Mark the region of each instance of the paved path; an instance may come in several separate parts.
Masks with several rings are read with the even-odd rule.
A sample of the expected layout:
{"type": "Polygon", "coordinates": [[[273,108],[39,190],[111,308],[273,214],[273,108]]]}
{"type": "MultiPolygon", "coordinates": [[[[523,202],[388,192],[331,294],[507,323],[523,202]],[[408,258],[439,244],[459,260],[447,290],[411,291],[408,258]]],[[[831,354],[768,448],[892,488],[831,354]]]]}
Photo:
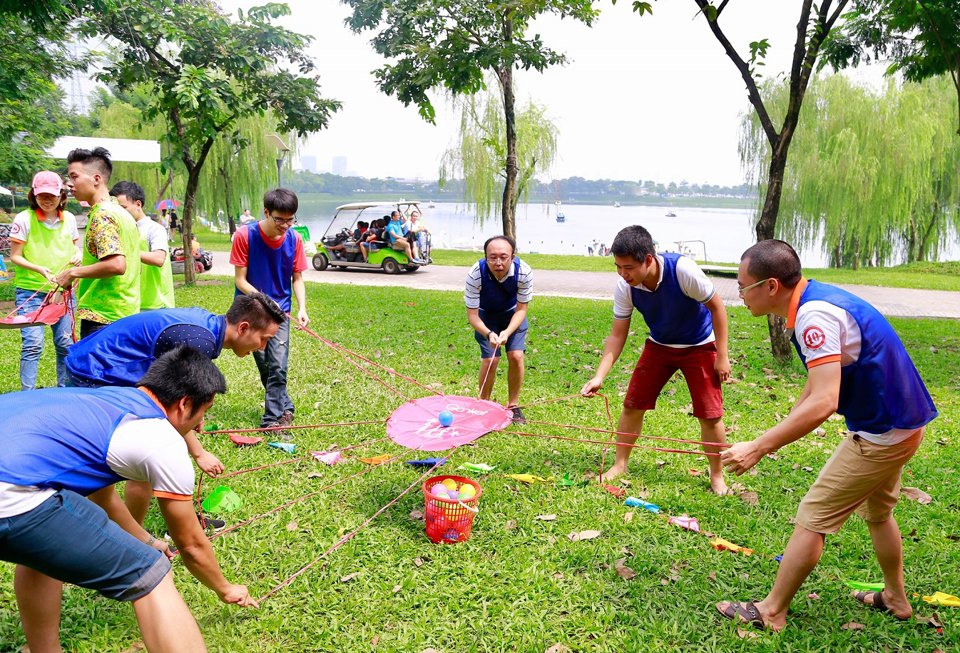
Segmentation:
{"type": "MultiPolygon", "coordinates": [[[[463,292],[465,278],[468,271],[467,267],[430,265],[414,273],[391,275],[378,271],[330,268],[322,273],[311,268],[304,273],[305,280],[323,283],[372,286],[392,286],[463,292]]],[[[899,317],[921,317],[960,318],[960,292],[877,287],[857,285],[841,285],[841,287],[868,301],[885,315],[899,317]]],[[[545,270],[535,270],[536,295],[612,300],[614,287],[617,279],[616,273],[545,270]]],[[[712,279],[725,304],[733,306],[742,305],[737,294],[737,282],[734,278],[716,276],[712,279]]],[[[214,265],[210,274],[233,276],[234,270],[229,264],[229,252],[214,252],[214,265]]]]}

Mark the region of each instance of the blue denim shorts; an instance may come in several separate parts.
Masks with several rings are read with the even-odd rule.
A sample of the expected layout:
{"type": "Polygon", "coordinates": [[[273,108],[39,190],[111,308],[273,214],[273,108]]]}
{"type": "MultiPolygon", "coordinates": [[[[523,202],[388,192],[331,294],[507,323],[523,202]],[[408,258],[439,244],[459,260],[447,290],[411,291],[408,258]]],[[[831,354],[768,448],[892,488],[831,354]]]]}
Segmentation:
{"type": "MultiPolygon", "coordinates": [[[[520,326],[496,352],[496,357],[500,356],[502,351],[525,351],[525,340],[528,329],[528,322],[525,318],[520,326]]],[[[507,328],[514,314],[513,311],[503,314],[487,314],[481,309],[478,315],[489,330],[499,333],[507,328]]],[[[481,347],[481,359],[493,358],[495,352],[488,339],[485,335],[475,331],[475,339],[481,347]]]]}
{"type": "Polygon", "coordinates": [[[62,489],[34,509],[17,516],[0,519],[0,560],[20,564],[60,581],[95,590],[106,597],[120,601],[131,601],[149,594],[163,579],[172,567],[164,554],[135,538],[109,519],[103,509],[81,495],[62,489]]]}

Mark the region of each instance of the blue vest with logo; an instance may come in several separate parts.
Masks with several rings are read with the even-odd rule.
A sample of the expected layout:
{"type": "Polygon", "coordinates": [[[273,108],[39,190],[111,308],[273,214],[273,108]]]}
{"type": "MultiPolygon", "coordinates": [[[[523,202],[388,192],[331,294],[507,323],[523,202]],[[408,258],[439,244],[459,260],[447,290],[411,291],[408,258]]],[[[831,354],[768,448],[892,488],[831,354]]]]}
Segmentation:
{"type": "MultiPolygon", "coordinates": [[[[274,299],[287,314],[291,310],[292,278],[296,252],[296,232],[288,228],[280,248],[274,249],[266,243],[259,229],[259,223],[251,223],[248,227],[248,239],[249,249],[248,254],[247,281],[259,291],[274,299]]],[[[236,289],[235,295],[241,295],[240,289],[236,289]]]]}
{"type": "Polygon", "coordinates": [[[208,330],[222,347],[225,330],[225,318],[211,313],[201,308],[184,308],[180,309],[160,309],[132,315],[121,319],[72,345],[65,361],[68,369],[73,375],[100,385],[135,386],[155,360],[155,350],[158,338],[163,331],[169,327],[181,325],[193,325],[208,330]]]}
{"type": "Polygon", "coordinates": [[[655,291],[651,292],[637,288],[631,288],[632,304],[642,315],[649,329],[652,339],[661,344],[668,345],[696,345],[709,337],[712,332],[712,317],[710,311],[700,302],[684,294],[677,278],[676,265],[681,255],[674,253],[662,254],[663,262],[663,275],[661,283],[655,291]]]}
{"type": "Polygon", "coordinates": [[[518,293],[518,279],[521,261],[519,258],[514,258],[513,267],[514,275],[506,277],[502,282],[498,281],[490,270],[485,259],[479,261],[481,280],[480,299],[480,309],[487,315],[510,313],[516,309],[518,293]]]}
{"type": "Polygon", "coordinates": [[[141,418],[165,418],[165,414],[157,404],[141,390],[134,388],[50,388],[27,392],[11,393],[0,396],[0,431],[3,435],[3,445],[0,449],[0,481],[23,486],[71,490],[82,495],[87,495],[124,479],[111,470],[106,462],[107,452],[114,432],[125,415],[132,415],[141,418]]]}
{"type": "MultiPolygon", "coordinates": [[[[837,412],[845,417],[848,430],[881,435],[893,429],[917,429],[932,421],[938,414],[934,404],[903,344],[887,320],[871,305],[848,292],[836,287],[810,280],[802,293],[799,306],[811,301],[823,301],[843,309],[854,318],[861,332],[861,351],[857,361],[842,368],[837,412]]],[[[802,361],[807,365],[795,333],[790,337],[802,361]]]]}

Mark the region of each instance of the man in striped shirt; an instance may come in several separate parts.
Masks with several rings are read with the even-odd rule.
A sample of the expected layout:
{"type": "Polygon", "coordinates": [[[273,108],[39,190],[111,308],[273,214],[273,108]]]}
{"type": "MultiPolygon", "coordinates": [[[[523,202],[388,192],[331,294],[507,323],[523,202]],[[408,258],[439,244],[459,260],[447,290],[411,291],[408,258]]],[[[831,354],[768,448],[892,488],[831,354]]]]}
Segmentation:
{"type": "Polygon", "coordinates": [[[519,396],[523,381],[525,340],[528,327],[527,308],[533,294],[533,275],[531,267],[515,256],[515,242],[507,236],[496,236],[487,240],[484,246],[484,258],[474,265],[467,277],[464,297],[470,325],[475,329],[475,337],[481,349],[481,363],[479,375],[480,399],[490,400],[501,350],[506,350],[508,361],[508,408],[512,409],[514,423],[524,423],[524,416],[519,406],[519,396]]]}

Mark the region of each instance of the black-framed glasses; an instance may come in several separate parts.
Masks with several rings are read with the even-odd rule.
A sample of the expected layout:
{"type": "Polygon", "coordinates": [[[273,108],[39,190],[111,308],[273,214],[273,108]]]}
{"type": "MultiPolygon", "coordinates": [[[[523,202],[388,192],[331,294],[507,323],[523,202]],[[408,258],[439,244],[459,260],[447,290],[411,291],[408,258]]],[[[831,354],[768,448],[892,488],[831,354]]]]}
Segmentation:
{"type": "Polygon", "coordinates": [[[279,218],[270,213],[270,216],[277,225],[287,225],[291,226],[297,224],[297,216],[295,215],[290,218],[279,218]]]}
{"type": "Polygon", "coordinates": [[[768,278],[744,287],[738,286],[738,294],[740,298],[743,298],[746,292],[751,289],[761,285],[772,279],[773,278],[768,278]]]}

